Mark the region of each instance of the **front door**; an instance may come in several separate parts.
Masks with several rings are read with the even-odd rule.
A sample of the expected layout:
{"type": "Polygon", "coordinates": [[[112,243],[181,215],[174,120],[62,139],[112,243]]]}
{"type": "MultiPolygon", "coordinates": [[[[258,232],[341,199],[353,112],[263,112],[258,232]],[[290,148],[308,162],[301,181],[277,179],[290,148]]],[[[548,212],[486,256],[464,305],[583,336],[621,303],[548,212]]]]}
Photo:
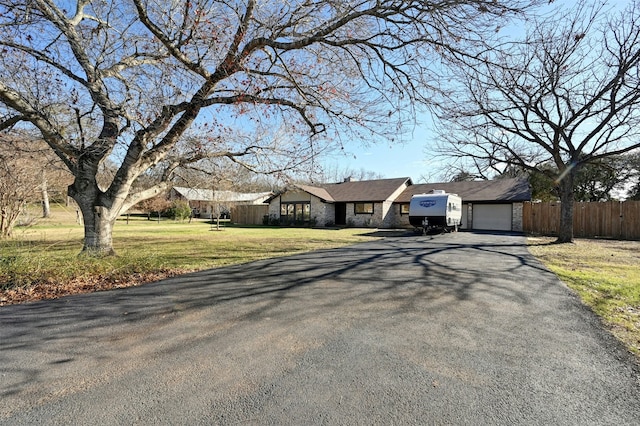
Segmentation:
{"type": "Polygon", "coordinates": [[[338,225],[346,225],[346,203],[336,203],[335,206],[335,224],[338,225]]]}

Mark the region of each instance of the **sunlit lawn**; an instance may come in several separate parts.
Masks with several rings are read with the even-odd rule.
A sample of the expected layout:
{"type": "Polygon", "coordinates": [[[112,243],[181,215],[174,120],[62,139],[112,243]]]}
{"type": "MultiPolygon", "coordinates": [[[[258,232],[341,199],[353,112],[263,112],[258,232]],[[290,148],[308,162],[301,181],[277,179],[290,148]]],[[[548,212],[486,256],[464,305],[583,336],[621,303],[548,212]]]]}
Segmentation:
{"type": "Polygon", "coordinates": [[[549,244],[554,240],[550,238],[529,238],[529,250],[571,288],[579,294],[584,303],[591,307],[604,321],[616,336],[625,342],[632,351],[640,356],[640,242],[636,241],[592,240],[578,239],[573,244],[549,244]]]}
{"type": "MultiPolygon", "coordinates": [[[[0,242],[0,305],[97,289],[139,284],[175,274],[314,250],[337,247],[373,239],[370,229],[327,229],[223,226],[220,231],[205,220],[194,220],[190,223],[134,217],[118,220],[114,230],[114,245],[118,256],[100,259],[80,256],[84,228],[76,222],[76,211],[58,206],[50,219],[39,219],[29,226],[15,228],[14,238],[0,242]]],[[[574,244],[551,244],[552,238],[529,238],[529,250],[579,294],[583,301],[602,317],[613,333],[626,343],[631,350],[640,356],[640,242],[578,239],[574,244]]]]}
{"type": "Polygon", "coordinates": [[[142,217],[131,217],[129,221],[124,218],[118,220],[114,230],[114,247],[118,256],[112,258],[96,259],[78,255],[82,249],[83,227],[75,222],[75,212],[58,208],[51,219],[39,219],[35,225],[17,228],[12,239],[7,241],[0,241],[0,289],[19,288],[24,289],[43,284],[51,286],[60,285],[70,281],[114,281],[123,282],[134,276],[161,274],[175,274],[308,251],[342,246],[373,239],[368,229],[328,229],[222,226],[220,230],[203,219],[181,222],[164,219],[159,222],[142,217]]]}

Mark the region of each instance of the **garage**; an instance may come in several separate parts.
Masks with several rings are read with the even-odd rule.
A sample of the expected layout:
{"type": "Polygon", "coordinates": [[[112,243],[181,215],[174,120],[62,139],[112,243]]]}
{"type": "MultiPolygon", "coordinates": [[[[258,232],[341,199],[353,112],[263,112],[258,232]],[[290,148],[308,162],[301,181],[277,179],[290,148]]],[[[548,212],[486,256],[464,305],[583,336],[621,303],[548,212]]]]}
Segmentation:
{"type": "Polygon", "coordinates": [[[497,230],[508,231],[512,230],[512,204],[473,204],[473,229],[482,230],[497,230]]]}
{"type": "MultiPolygon", "coordinates": [[[[463,210],[461,229],[508,231],[522,231],[522,215],[523,203],[531,200],[531,192],[527,179],[505,178],[496,180],[476,181],[463,181],[429,184],[423,184],[409,185],[398,197],[394,202],[407,205],[407,209],[413,195],[426,194],[434,190],[440,190],[452,194],[456,194],[462,198],[463,210]]],[[[408,217],[406,213],[404,217],[408,226],[408,217]]]]}

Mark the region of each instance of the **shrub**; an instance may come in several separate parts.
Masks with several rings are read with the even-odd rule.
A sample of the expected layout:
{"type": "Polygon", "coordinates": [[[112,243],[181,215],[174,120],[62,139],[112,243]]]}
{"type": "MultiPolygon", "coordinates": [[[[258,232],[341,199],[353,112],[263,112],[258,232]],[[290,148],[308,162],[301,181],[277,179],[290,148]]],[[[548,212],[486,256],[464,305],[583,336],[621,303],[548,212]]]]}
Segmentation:
{"type": "Polygon", "coordinates": [[[188,203],[184,201],[174,201],[169,209],[168,208],[167,215],[168,217],[175,220],[183,220],[187,219],[191,216],[192,210],[188,203]]]}
{"type": "Polygon", "coordinates": [[[280,220],[276,215],[270,214],[272,215],[265,215],[264,214],[262,223],[266,226],[279,226],[281,225],[280,220]]]}

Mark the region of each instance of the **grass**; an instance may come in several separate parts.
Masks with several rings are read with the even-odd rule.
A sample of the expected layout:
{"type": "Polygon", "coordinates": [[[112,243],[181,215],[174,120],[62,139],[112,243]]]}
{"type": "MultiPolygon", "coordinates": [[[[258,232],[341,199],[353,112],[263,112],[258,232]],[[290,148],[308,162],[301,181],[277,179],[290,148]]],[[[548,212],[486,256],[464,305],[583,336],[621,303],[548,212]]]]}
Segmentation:
{"type": "Polygon", "coordinates": [[[203,220],[194,220],[190,223],[167,220],[158,221],[134,216],[129,221],[120,218],[114,228],[114,247],[118,256],[98,259],[79,255],[82,248],[83,227],[76,223],[75,212],[59,207],[54,210],[51,219],[40,219],[30,227],[17,227],[11,240],[0,241],[0,305],[57,297],[64,295],[139,284],[187,272],[309,251],[342,246],[372,239],[367,229],[354,229],[326,230],[303,228],[244,227],[226,226],[219,231],[203,220]]]}
{"type": "MultiPolygon", "coordinates": [[[[78,256],[82,247],[83,229],[76,221],[75,210],[57,206],[50,219],[40,219],[32,226],[16,228],[13,239],[0,242],[0,306],[20,302],[59,297],[63,295],[136,285],[187,272],[308,251],[342,246],[372,239],[369,229],[326,230],[303,228],[244,227],[225,226],[220,232],[204,221],[195,219],[192,223],[165,220],[159,222],[138,217],[118,220],[114,230],[114,247],[119,256],[100,259],[78,256]]],[[[530,251],[580,295],[582,299],[635,354],[640,355],[640,242],[578,239],[574,244],[552,244],[553,238],[532,238],[528,239],[530,251]]]]}
{"type": "Polygon", "coordinates": [[[576,291],[584,303],[600,316],[615,336],[624,342],[631,351],[640,357],[640,242],[632,241],[598,240],[577,239],[571,244],[552,244],[553,238],[532,238],[528,239],[530,252],[540,260],[564,282],[571,288],[576,291]]]}

